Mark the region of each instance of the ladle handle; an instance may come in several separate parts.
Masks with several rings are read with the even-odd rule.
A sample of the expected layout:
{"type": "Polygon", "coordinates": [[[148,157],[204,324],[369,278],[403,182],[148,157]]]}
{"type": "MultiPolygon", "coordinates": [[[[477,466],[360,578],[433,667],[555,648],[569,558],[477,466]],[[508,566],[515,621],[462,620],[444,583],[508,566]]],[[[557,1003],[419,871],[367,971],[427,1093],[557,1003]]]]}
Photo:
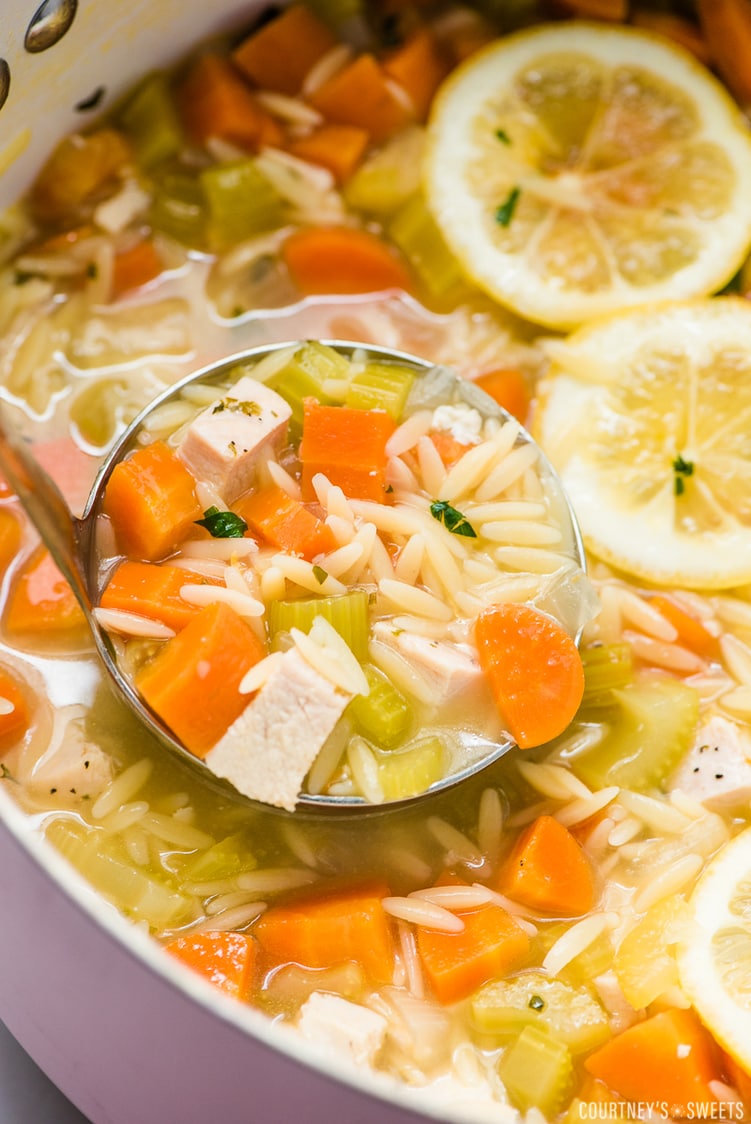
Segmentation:
{"type": "Polygon", "coordinates": [[[79,603],[87,615],[91,613],[91,602],[80,558],[81,521],[75,518],[63,496],[54,481],[33,456],[28,442],[10,429],[6,418],[0,412],[0,470],[16,494],[61,572],[70,585],[79,603]]]}

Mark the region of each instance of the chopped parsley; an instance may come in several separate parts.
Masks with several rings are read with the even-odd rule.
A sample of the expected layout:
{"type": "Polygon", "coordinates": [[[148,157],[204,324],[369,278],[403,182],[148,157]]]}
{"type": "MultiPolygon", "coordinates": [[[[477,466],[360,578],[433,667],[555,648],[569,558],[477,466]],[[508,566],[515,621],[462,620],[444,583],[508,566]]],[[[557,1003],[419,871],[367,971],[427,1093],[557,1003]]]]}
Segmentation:
{"type": "Polygon", "coordinates": [[[674,473],[674,494],[680,497],[685,491],[685,479],[694,474],[694,466],[693,462],[687,461],[679,454],[672,462],[672,466],[674,473]]]}
{"type": "Polygon", "coordinates": [[[4,763],[0,762],[0,780],[9,780],[15,782],[15,778],[11,772],[4,763]]]}
{"type": "Polygon", "coordinates": [[[519,187],[515,186],[511,190],[505,201],[496,208],[495,215],[495,219],[498,224],[505,227],[509,226],[512,219],[520,196],[521,191],[519,187]]]}
{"type": "Polygon", "coordinates": [[[212,409],[212,414],[226,411],[243,413],[247,416],[256,417],[261,415],[262,410],[259,404],[253,401],[238,400],[231,397],[225,397],[218,402],[212,409]]]}
{"type": "Polygon", "coordinates": [[[206,528],[214,538],[237,538],[242,537],[247,529],[247,523],[238,515],[230,511],[221,511],[218,507],[213,506],[204,511],[204,519],[196,520],[196,524],[206,528]]]}
{"type": "Polygon", "coordinates": [[[313,565],[313,574],[319,584],[323,584],[329,576],[327,571],[318,565],[313,565]]]}
{"type": "Polygon", "coordinates": [[[430,506],[430,514],[438,521],[442,523],[450,533],[465,537],[476,538],[476,532],[464,515],[446,501],[435,501],[430,506]]]}
{"type": "Polygon", "coordinates": [[[543,1010],[545,1006],[545,1002],[541,996],[537,995],[533,995],[529,1000],[528,1007],[535,1011],[539,1011],[543,1010]]]}
{"type": "Polygon", "coordinates": [[[511,139],[508,133],[502,128],[497,128],[495,131],[495,137],[502,143],[507,145],[511,145],[511,139]]]}

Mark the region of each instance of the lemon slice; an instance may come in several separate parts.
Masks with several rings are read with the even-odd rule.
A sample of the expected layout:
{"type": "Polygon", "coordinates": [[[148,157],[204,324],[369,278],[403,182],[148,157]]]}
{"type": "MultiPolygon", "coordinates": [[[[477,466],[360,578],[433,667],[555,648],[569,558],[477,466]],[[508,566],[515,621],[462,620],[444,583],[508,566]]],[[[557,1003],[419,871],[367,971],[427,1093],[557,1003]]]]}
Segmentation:
{"type": "Polygon", "coordinates": [[[424,173],[427,201],[447,241],[466,273],[484,290],[528,319],[554,327],[572,327],[603,313],[662,300],[703,296],[719,290],[742,263],[751,237],[751,142],[746,122],[724,88],[684,50],[638,29],[574,22],[538,27],[502,38],[469,59],[447,80],[437,96],[429,123],[424,173]]]}
{"type": "Polygon", "coordinates": [[[709,865],[700,879],[689,902],[692,922],[690,939],[678,950],[678,965],[681,984],[700,1017],[720,1043],[745,1071],[751,1073],[751,827],[727,843],[709,865]]]}
{"type": "Polygon", "coordinates": [[[541,383],[533,430],[558,470],[578,518],[586,547],[595,555],[626,572],[659,585],[678,585],[701,589],[725,588],[751,581],[751,304],[739,298],[727,297],[667,304],[653,309],[623,312],[577,331],[565,341],[550,341],[551,368],[541,383]]]}

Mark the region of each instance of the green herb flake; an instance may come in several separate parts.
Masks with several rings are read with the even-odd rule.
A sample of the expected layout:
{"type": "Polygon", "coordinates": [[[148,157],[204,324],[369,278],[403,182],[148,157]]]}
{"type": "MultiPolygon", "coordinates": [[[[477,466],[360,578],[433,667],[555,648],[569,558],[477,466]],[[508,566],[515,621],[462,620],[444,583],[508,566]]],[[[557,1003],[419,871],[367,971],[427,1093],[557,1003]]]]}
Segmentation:
{"type": "Polygon", "coordinates": [[[540,995],[534,995],[529,998],[528,1007],[531,1009],[537,1011],[542,1011],[545,1006],[545,1002],[540,995]]]}
{"type": "Polygon", "coordinates": [[[231,397],[225,397],[215,404],[212,409],[212,414],[227,411],[244,413],[246,416],[257,417],[263,413],[260,404],[254,401],[238,400],[231,397]]]}
{"type": "Polygon", "coordinates": [[[321,567],[317,565],[313,565],[313,574],[319,584],[323,584],[329,576],[327,571],[321,567]]]}
{"type": "Polygon", "coordinates": [[[7,780],[15,782],[15,778],[11,772],[4,763],[0,762],[0,780],[7,780]]]}
{"type": "Polygon", "coordinates": [[[512,189],[504,202],[498,206],[495,212],[495,219],[498,224],[505,227],[509,226],[516,208],[521,192],[520,188],[517,186],[512,189]]]}
{"type": "Polygon", "coordinates": [[[97,278],[99,273],[98,267],[95,262],[89,262],[86,267],[86,277],[93,280],[97,278]]]}
{"type": "Polygon", "coordinates": [[[477,538],[476,532],[464,515],[446,501],[435,501],[430,506],[430,513],[437,521],[442,523],[449,532],[464,537],[477,538]]]}
{"type": "Polygon", "coordinates": [[[511,139],[508,133],[502,128],[497,128],[495,131],[495,137],[502,143],[507,145],[511,145],[511,139]]]}
{"type": "Polygon", "coordinates": [[[687,461],[679,454],[673,459],[672,466],[674,473],[674,493],[677,497],[683,495],[685,491],[685,480],[694,474],[694,465],[692,461],[687,461]]]}
{"type": "Polygon", "coordinates": [[[222,511],[213,505],[204,512],[204,518],[195,521],[197,525],[204,527],[215,538],[242,538],[247,528],[247,523],[238,515],[230,511],[222,511]]]}

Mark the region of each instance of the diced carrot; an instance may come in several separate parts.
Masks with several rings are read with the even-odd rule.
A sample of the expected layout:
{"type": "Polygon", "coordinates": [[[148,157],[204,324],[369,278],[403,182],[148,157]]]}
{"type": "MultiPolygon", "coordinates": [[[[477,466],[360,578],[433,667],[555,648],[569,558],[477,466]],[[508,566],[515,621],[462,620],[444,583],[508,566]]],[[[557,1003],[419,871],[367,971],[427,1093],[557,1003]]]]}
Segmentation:
{"type": "Polygon", "coordinates": [[[257,947],[254,939],[245,933],[228,931],[206,931],[176,938],[165,945],[166,951],[203,976],[210,982],[233,997],[245,999],[250,991],[256,958],[257,947]]]}
{"type": "Polygon", "coordinates": [[[170,565],[126,560],[118,566],[99,600],[101,607],[129,612],[160,621],[177,632],[185,626],[200,612],[199,607],[184,600],[180,595],[180,589],[187,583],[217,584],[202,575],[192,574],[184,569],[170,565]]]}
{"type": "Polygon", "coordinates": [[[46,548],[40,546],[22,567],[11,590],[5,614],[5,626],[10,633],[56,633],[82,631],[85,627],[85,618],[70,586],[60,572],[46,548]]]}
{"type": "Polygon", "coordinates": [[[202,144],[211,137],[217,137],[252,152],[264,145],[279,145],[284,142],[282,128],[260,104],[228,59],[214,53],[205,53],[195,60],[178,90],[177,97],[183,122],[190,137],[197,143],[202,144]]]}
{"type": "Polygon", "coordinates": [[[389,919],[382,906],[382,899],[390,894],[387,885],[369,884],[344,889],[332,887],[328,894],[309,896],[271,907],[260,918],[252,929],[271,967],[292,962],[310,968],[328,968],[347,961],[357,962],[374,984],[392,983],[394,968],[394,951],[389,919]]]}
{"type": "Polygon", "coordinates": [[[374,56],[366,53],[361,55],[337,72],[310,95],[309,101],[328,121],[355,126],[365,129],[376,143],[385,140],[414,120],[414,115],[390,84],[391,80],[374,56]]]}
{"type": "Polygon", "coordinates": [[[722,1051],[723,1068],[731,1085],[737,1090],[748,1114],[751,1114],[751,1073],[745,1069],[730,1055],[722,1051]]]}
{"type": "MultiPolygon", "coordinates": [[[[464,921],[464,929],[459,932],[443,932],[418,926],[416,938],[417,947],[426,977],[437,999],[444,1004],[459,1002],[487,981],[520,968],[529,955],[529,938],[510,914],[499,905],[492,903],[470,910],[458,910],[455,915],[464,921]]],[[[438,880],[438,885],[467,885],[460,878],[444,876],[438,880]]]]}
{"type": "Polygon", "coordinates": [[[333,484],[340,486],[348,497],[386,502],[386,443],[396,427],[395,422],[385,410],[363,410],[347,407],[323,406],[314,399],[305,399],[303,433],[299,451],[302,468],[301,488],[304,500],[314,501],[315,495],[312,480],[317,473],[324,473],[333,484]]]}
{"type": "Polygon", "coordinates": [[[30,712],[25,693],[14,674],[9,671],[4,667],[0,667],[0,753],[6,751],[22,737],[30,725],[30,712]]]}
{"type": "Polygon", "coordinates": [[[438,430],[430,434],[430,438],[444,464],[449,467],[456,463],[468,450],[471,446],[457,440],[450,432],[438,430]]]}
{"type": "Polygon", "coordinates": [[[259,536],[280,549],[297,554],[310,561],[317,555],[333,550],[337,545],[330,527],[298,501],[292,498],[277,485],[272,484],[244,497],[234,505],[234,509],[259,536]]]}
{"type": "Polygon", "coordinates": [[[394,289],[409,291],[413,288],[412,278],[407,268],[392,250],[375,235],[364,230],[343,227],[310,227],[293,232],[282,244],[281,253],[295,285],[305,295],[327,294],[341,295],[376,292],[394,289]]]}
{"type": "Polygon", "coordinates": [[[711,58],[720,74],[743,107],[751,104],[751,0],[698,0],[696,7],[703,35],[711,58]]]}
{"type": "Polygon", "coordinates": [[[337,45],[336,36],[304,5],[293,5],[242,42],[233,54],[233,62],[261,88],[289,95],[297,95],[309,71],[327,52],[337,45]]]}
{"type": "Polygon", "coordinates": [[[531,399],[530,389],[524,375],[516,368],[499,368],[483,373],[474,380],[475,384],[487,393],[496,403],[523,423],[528,416],[531,399]]]}
{"type": "Polygon", "coordinates": [[[421,26],[404,43],[389,54],[382,61],[383,69],[408,95],[414,107],[418,121],[425,121],[436,90],[448,73],[449,65],[432,31],[427,26],[421,26]]]}
{"type": "Polygon", "coordinates": [[[300,137],[288,143],[287,149],[293,155],[326,168],[331,172],[339,184],[346,182],[353,173],[360,161],[369,143],[369,135],[366,130],[352,125],[324,124],[306,136],[300,137]]]}
{"type": "Polygon", "coordinates": [[[190,751],[203,758],[250,702],[249,695],[240,693],[239,686],[247,671],[265,655],[263,644],[245,621],[225,604],[218,602],[202,608],[185,627],[162,647],[152,661],[141,670],[136,679],[136,686],[147,703],[190,751]]]}
{"type": "Polygon", "coordinates": [[[136,451],[131,457],[116,465],[106,485],[103,508],[112,521],[120,549],[130,557],[150,561],[162,559],[173,550],[185,535],[193,522],[201,517],[201,508],[196,495],[194,479],[177,455],[164,442],[156,441],[136,451]]]}
{"type": "Polygon", "coordinates": [[[482,669],[488,681],[502,719],[510,734],[522,749],[545,743],[562,733],[573,719],[583,697],[584,675],[580,656],[574,641],[557,621],[532,607],[521,604],[508,603],[491,606],[478,616],[475,627],[475,637],[482,669]]]}
{"type": "Polygon", "coordinates": [[[668,1009],[630,1027],[599,1048],[584,1061],[586,1070],[627,1100],[642,1103],[656,1101],[667,1106],[666,1114],[672,1118],[684,1118],[701,1105],[710,1114],[718,1099],[711,1086],[711,1082],[722,1079],[718,1051],[711,1036],[690,1009],[668,1009]]]}
{"type": "Polygon", "coordinates": [[[16,556],[20,547],[22,536],[22,526],[20,521],[14,513],[7,507],[0,507],[0,574],[4,573],[11,562],[16,556]]]}
{"type": "Polygon", "coordinates": [[[711,634],[697,618],[684,611],[677,603],[668,597],[659,594],[652,597],[650,603],[653,607],[658,609],[661,614],[678,631],[678,642],[703,657],[710,658],[718,653],[718,639],[711,634]]]}
{"type": "Polygon", "coordinates": [[[591,910],[594,899],[594,880],[590,862],[581,847],[568,829],[551,816],[545,815],[539,817],[521,833],[499,872],[498,888],[511,899],[540,913],[578,916],[591,910]]]}
{"type": "Polygon", "coordinates": [[[162,273],[163,265],[151,239],[142,239],[129,248],[115,255],[113,264],[112,291],[113,297],[146,284],[162,273]]]}
{"type": "Polygon", "coordinates": [[[656,12],[641,7],[631,12],[630,22],[634,25],[659,34],[677,43],[689,51],[704,65],[709,65],[711,61],[710,53],[700,29],[692,22],[680,16],[665,12],[656,12]]]}
{"type": "Polygon", "coordinates": [[[31,190],[30,202],[35,215],[44,220],[55,221],[72,215],[102,187],[117,177],[131,160],[131,152],[123,135],[111,128],[103,128],[87,135],[71,134],[59,143],[40,172],[31,190]]]}

